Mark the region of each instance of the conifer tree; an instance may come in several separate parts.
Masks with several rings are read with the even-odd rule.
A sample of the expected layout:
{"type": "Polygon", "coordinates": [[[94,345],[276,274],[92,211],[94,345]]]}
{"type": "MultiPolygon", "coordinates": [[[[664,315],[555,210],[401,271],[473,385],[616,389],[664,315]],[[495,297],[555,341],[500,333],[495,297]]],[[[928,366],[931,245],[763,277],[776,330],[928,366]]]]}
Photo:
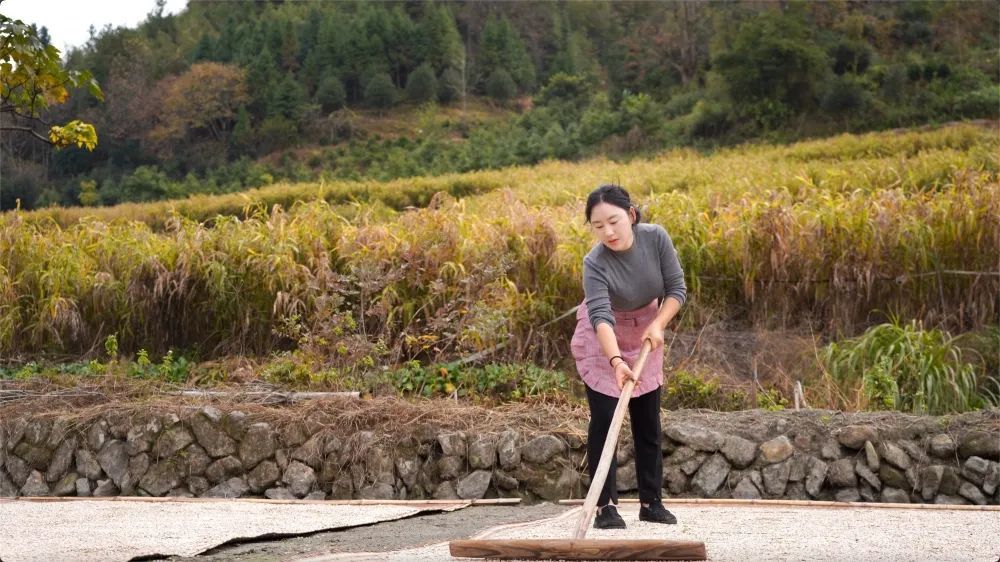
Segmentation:
{"type": "Polygon", "coordinates": [[[395,103],[396,97],[396,89],[387,73],[383,72],[378,72],[368,82],[364,91],[364,96],[365,102],[371,106],[381,110],[389,108],[395,103]]]}
{"type": "Polygon", "coordinates": [[[463,79],[460,71],[453,67],[448,67],[442,73],[439,81],[438,88],[439,101],[446,104],[461,99],[464,93],[463,88],[463,79]]]}
{"type": "Polygon", "coordinates": [[[453,16],[447,6],[435,4],[425,4],[424,12],[417,27],[417,54],[420,60],[431,65],[436,72],[442,72],[447,68],[461,68],[464,55],[464,47],[453,16]]]}
{"type": "Polygon", "coordinates": [[[535,85],[535,68],[519,35],[505,16],[498,19],[492,17],[486,22],[481,36],[479,70],[481,74],[489,80],[493,76],[495,71],[501,69],[507,72],[521,90],[526,91],[532,90],[535,85]]]}
{"type": "Polygon", "coordinates": [[[346,103],[346,92],[343,83],[336,75],[329,73],[321,81],[315,95],[315,101],[320,105],[322,110],[327,113],[343,107],[346,103]]]}
{"type": "Polygon", "coordinates": [[[493,72],[487,81],[486,88],[487,94],[496,101],[504,104],[517,95],[517,87],[511,75],[505,70],[501,68],[493,72]]]}
{"type": "Polygon", "coordinates": [[[411,73],[407,81],[406,88],[406,94],[408,99],[415,103],[420,104],[434,101],[437,97],[438,84],[433,71],[429,64],[424,63],[411,73]]]}

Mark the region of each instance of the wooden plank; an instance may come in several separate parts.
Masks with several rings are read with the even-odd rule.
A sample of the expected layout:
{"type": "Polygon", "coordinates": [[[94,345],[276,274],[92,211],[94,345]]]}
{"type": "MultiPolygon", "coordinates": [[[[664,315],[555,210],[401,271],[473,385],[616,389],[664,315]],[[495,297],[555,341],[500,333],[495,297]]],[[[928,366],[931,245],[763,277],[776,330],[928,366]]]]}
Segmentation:
{"type": "Polygon", "coordinates": [[[346,500],[267,499],[263,498],[202,498],[123,496],[95,497],[22,497],[0,497],[0,501],[24,501],[44,503],[73,502],[107,502],[111,501],[128,502],[175,503],[207,503],[230,502],[302,505],[308,504],[337,505],[395,505],[422,508],[427,508],[478,505],[515,505],[521,502],[521,498],[501,498],[466,500],[370,500],[366,499],[346,500]]]}
{"type": "Polygon", "coordinates": [[[705,543],[694,541],[659,540],[559,539],[513,539],[511,540],[457,540],[449,543],[450,552],[453,557],[481,558],[507,560],[707,560],[705,543]]]}
{"type": "MultiPolygon", "coordinates": [[[[676,505],[692,505],[746,507],[770,507],[774,508],[785,507],[834,508],[856,508],[938,510],[993,511],[1000,511],[1000,505],[971,505],[961,504],[957,505],[913,503],[881,503],[845,502],[814,500],[787,500],[739,499],[679,498],[664,498],[662,501],[665,506],[676,505]]],[[[564,499],[557,502],[561,505],[581,505],[585,501],[581,499],[564,499]]],[[[631,498],[625,498],[618,501],[623,504],[631,504],[638,503],[639,499],[631,498]]]]}

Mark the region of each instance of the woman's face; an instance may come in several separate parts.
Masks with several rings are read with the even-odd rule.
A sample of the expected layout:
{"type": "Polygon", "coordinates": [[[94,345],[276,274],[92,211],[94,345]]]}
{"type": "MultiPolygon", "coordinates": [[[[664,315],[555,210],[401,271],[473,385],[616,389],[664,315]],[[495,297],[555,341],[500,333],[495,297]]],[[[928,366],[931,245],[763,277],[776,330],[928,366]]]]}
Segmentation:
{"type": "Polygon", "coordinates": [[[631,248],[634,238],[632,227],[632,213],[610,203],[600,202],[592,208],[590,218],[590,225],[597,239],[611,250],[622,251],[631,248]]]}

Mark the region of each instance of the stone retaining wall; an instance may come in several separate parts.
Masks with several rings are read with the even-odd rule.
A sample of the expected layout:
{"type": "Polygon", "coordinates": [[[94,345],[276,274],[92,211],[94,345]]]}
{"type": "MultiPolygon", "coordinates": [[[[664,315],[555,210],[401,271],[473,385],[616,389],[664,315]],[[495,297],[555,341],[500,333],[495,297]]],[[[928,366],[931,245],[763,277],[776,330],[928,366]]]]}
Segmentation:
{"type": "MultiPolygon", "coordinates": [[[[381,499],[522,497],[527,500],[577,498],[586,494],[585,428],[528,434],[512,429],[496,433],[444,432],[427,425],[414,427],[406,437],[379,435],[376,431],[342,432],[305,420],[276,427],[240,412],[203,407],[182,416],[171,414],[129,418],[106,416],[82,427],[55,417],[0,419],[0,496],[103,496],[122,495],[339,499],[381,499]]],[[[758,498],[949,504],[999,504],[1000,496],[1000,411],[945,418],[815,411],[774,413],[754,411],[733,413],[675,412],[663,414],[664,488],[667,497],[758,498]]],[[[626,493],[636,489],[635,471],[627,425],[617,453],[619,490],[626,493]]]]}

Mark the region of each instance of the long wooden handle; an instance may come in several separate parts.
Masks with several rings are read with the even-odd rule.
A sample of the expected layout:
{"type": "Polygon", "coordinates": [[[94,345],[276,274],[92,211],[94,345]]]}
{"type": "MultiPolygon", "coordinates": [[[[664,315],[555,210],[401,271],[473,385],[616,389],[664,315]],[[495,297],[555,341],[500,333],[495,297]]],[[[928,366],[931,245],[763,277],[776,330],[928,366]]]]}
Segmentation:
{"type": "MultiPolygon", "coordinates": [[[[604,486],[612,459],[616,452],[616,447],[625,412],[635,384],[634,380],[630,379],[625,382],[616,407],[607,435],[599,462],[585,500],[581,516],[575,531],[574,538],[579,540],[584,538],[596,510],[596,505],[604,486]]],[[[649,339],[643,341],[642,347],[637,361],[632,367],[632,371],[635,376],[640,376],[648,355],[653,347],[649,339]]]]}

